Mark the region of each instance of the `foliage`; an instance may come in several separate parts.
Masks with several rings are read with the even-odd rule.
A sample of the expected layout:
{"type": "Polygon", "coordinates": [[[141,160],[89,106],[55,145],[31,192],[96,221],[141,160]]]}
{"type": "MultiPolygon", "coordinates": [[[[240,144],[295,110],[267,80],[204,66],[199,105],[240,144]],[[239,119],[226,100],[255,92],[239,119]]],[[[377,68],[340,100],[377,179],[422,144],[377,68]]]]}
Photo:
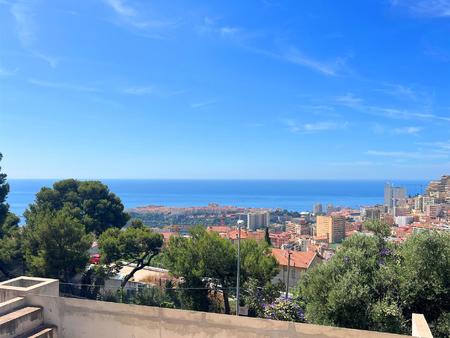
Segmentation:
{"type": "Polygon", "coordinates": [[[377,295],[376,291],[372,287],[377,284],[375,280],[376,272],[380,267],[379,263],[378,242],[376,238],[360,235],[354,235],[345,241],[330,262],[321,265],[305,274],[300,285],[300,293],[306,302],[306,315],[309,321],[319,324],[368,329],[370,324],[370,317],[367,312],[377,295]]]}
{"type": "Polygon", "coordinates": [[[371,320],[372,324],[371,329],[376,331],[397,332],[407,332],[408,328],[406,324],[407,322],[406,318],[403,315],[402,310],[398,303],[393,299],[388,296],[386,298],[379,300],[374,304],[373,303],[370,310],[371,320]]]}
{"type": "Polygon", "coordinates": [[[305,317],[303,309],[300,306],[298,302],[290,298],[286,298],[282,297],[277,299],[272,303],[264,305],[264,317],[268,319],[299,322],[305,322],[305,317]]]}
{"type": "Polygon", "coordinates": [[[434,337],[442,337],[442,338],[446,337],[446,338],[450,337],[450,312],[443,312],[436,321],[432,323],[431,328],[434,337]]]}
{"type": "Polygon", "coordinates": [[[279,296],[281,288],[279,285],[272,285],[271,281],[276,275],[278,271],[277,262],[271,253],[271,249],[265,241],[246,240],[241,243],[241,279],[243,288],[242,293],[244,302],[249,308],[249,314],[252,316],[262,316],[262,304],[265,302],[269,303],[279,296]]]}
{"type": "MultiPolygon", "coordinates": [[[[181,213],[150,212],[141,210],[139,211],[130,211],[130,215],[134,218],[137,218],[142,220],[144,224],[150,227],[159,227],[170,226],[174,224],[182,224],[188,226],[192,226],[201,225],[205,227],[212,226],[226,225],[227,226],[235,226],[238,220],[240,219],[238,214],[234,211],[225,211],[214,213],[198,211],[193,213],[196,215],[193,218],[191,212],[181,213]]],[[[284,220],[288,220],[294,217],[300,217],[302,213],[298,212],[285,210],[276,210],[271,213],[271,223],[280,223],[284,220]]]]}
{"type": "MultiPolygon", "coordinates": [[[[0,271],[6,279],[13,276],[15,271],[19,270],[22,262],[21,235],[19,225],[19,218],[9,211],[9,206],[6,202],[6,199],[9,192],[9,185],[6,180],[7,176],[6,174],[1,172],[1,166],[0,169],[0,271]]],[[[2,159],[2,155],[0,152],[0,162],[2,159]]]]}
{"type": "Polygon", "coordinates": [[[272,245],[269,233],[269,227],[266,227],[265,230],[265,234],[264,239],[268,246],[272,246],[272,245]]]}
{"type": "Polygon", "coordinates": [[[277,260],[271,255],[271,248],[263,241],[249,240],[241,241],[241,280],[244,282],[251,278],[255,280],[259,283],[259,286],[263,286],[274,277],[277,275],[278,271],[277,260]]]}
{"type": "MultiPolygon", "coordinates": [[[[6,174],[1,172],[1,166],[0,168],[0,225],[2,225],[6,219],[7,216],[9,211],[9,206],[6,202],[6,199],[9,192],[9,185],[6,180],[7,175],[6,174]]],[[[0,163],[3,157],[3,156],[0,152],[0,163]]]]}
{"type": "Polygon", "coordinates": [[[170,308],[174,308],[175,304],[173,303],[171,298],[165,292],[158,288],[154,287],[150,288],[144,288],[139,290],[136,294],[133,299],[133,303],[139,305],[155,306],[160,307],[170,308]]]}
{"type": "Polygon", "coordinates": [[[235,285],[236,273],[236,252],[235,248],[231,242],[222,238],[216,232],[208,232],[202,227],[194,227],[191,231],[191,238],[177,237],[172,237],[165,251],[165,261],[171,272],[177,277],[182,277],[189,284],[193,283],[198,284],[202,280],[203,287],[207,287],[212,290],[215,289],[220,289],[223,294],[225,310],[225,313],[230,313],[230,309],[228,297],[229,288],[235,285]]]}
{"type": "Polygon", "coordinates": [[[139,222],[135,222],[133,225],[123,230],[116,228],[110,228],[100,235],[99,240],[99,247],[101,254],[101,262],[106,265],[109,266],[117,272],[121,270],[125,264],[133,264],[133,268],[131,272],[123,278],[121,285],[122,289],[126,284],[134,275],[138,271],[149,265],[151,260],[160,252],[163,242],[162,235],[155,233],[151,230],[143,225],[139,222]]]}
{"type": "Polygon", "coordinates": [[[130,211],[131,217],[142,220],[144,224],[150,227],[158,227],[171,226],[174,224],[182,224],[186,226],[192,226],[201,225],[205,227],[211,226],[226,225],[230,226],[235,225],[239,218],[236,214],[228,213],[225,218],[223,213],[198,213],[195,218],[189,213],[168,213],[160,212],[130,211]]]}
{"type": "Polygon", "coordinates": [[[286,209],[277,209],[273,211],[271,211],[271,218],[273,218],[277,221],[277,217],[287,217],[296,218],[301,217],[301,213],[297,211],[290,211],[286,209]]]}
{"type": "Polygon", "coordinates": [[[42,211],[32,216],[24,229],[24,243],[25,259],[28,272],[34,275],[53,278],[57,278],[67,282],[77,273],[84,270],[89,258],[87,251],[90,247],[93,240],[92,236],[86,234],[84,226],[80,221],[71,214],[70,210],[64,208],[58,211],[42,211]]]}
{"type": "Polygon", "coordinates": [[[81,181],[73,179],[68,179],[54,183],[52,188],[44,187],[37,193],[35,203],[31,204],[25,214],[27,223],[35,214],[46,211],[55,212],[65,208],[75,218],[86,227],[88,233],[92,232],[97,235],[101,234],[105,230],[112,227],[120,228],[124,226],[129,218],[128,214],[124,213],[124,207],[119,198],[114,194],[110,192],[107,186],[98,181],[81,181]]]}
{"type": "Polygon", "coordinates": [[[261,282],[253,278],[249,278],[243,285],[242,294],[244,302],[249,308],[248,315],[252,317],[265,317],[264,310],[264,304],[271,304],[279,297],[281,292],[283,288],[283,283],[273,284],[268,280],[262,287],[261,282]]]}
{"type": "Polygon", "coordinates": [[[179,284],[179,288],[175,289],[174,294],[179,300],[181,309],[200,311],[204,311],[208,312],[212,306],[212,303],[209,297],[209,290],[202,279],[190,276],[192,277],[187,278],[183,278],[179,284]]]}
{"type": "Polygon", "coordinates": [[[326,264],[322,264],[306,273],[300,284],[299,293],[306,303],[306,317],[311,323],[399,333],[410,333],[411,319],[412,313],[423,313],[429,323],[440,323],[435,327],[445,327],[441,315],[450,311],[450,234],[433,231],[412,236],[399,246],[385,242],[386,228],[377,224],[373,229],[375,236],[355,235],[345,240],[335,256],[326,264]]]}
{"type": "Polygon", "coordinates": [[[436,321],[443,313],[450,312],[450,233],[433,232],[425,232],[411,237],[399,248],[398,253],[400,259],[394,270],[398,274],[399,286],[399,295],[405,312],[409,318],[411,313],[423,313],[429,323],[436,321]]]}
{"type": "Polygon", "coordinates": [[[111,290],[105,290],[100,294],[99,299],[99,300],[103,301],[108,302],[120,303],[123,298],[123,297],[116,292],[111,290]]]}
{"type": "Polygon", "coordinates": [[[19,218],[11,213],[8,214],[3,224],[0,224],[0,271],[6,278],[10,278],[17,272],[21,272],[23,257],[21,245],[22,241],[22,237],[19,226],[19,218]]]}
{"type": "MultiPolygon", "coordinates": [[[[230,290],[233,290],[236,283],[236,275],[237,253],[236,247],[229,241],[220,237],[217,233],[207,231],[202,227],[196,227],[191,230],[191,238],[177,237],[171,238],[164,253],[165,266],[177,277],[183,277],[183,287],[193,285],[206,287],[210,290],[220,290],[223,295],[225,313],[230,313],[229,296],[230,290]]],[[[266,243],[260,243],[252,240],[242,241],[241,250],[241,280],[243,284],[252,277],[260,288],[276,274],[276,260],[271,256],[270,249],[266,243]]],[[[191,306],[196,307],[195,300],[191,306]]],[[[202,301],[203,306],[206,306],[206,302],[202,301]]]]}
{"type": "Polygon", "coordinates": [[[379,220],[372,220],[364,222],[364,226],[367,230],[372,231],[377,238],[381,240],[383,240],[391,234],[391,230],[389,225],[379,220]]]}
{"type": "Polygon", "coordinates": [[[91,264],[82,274],[81,281],[81,289],[79,290],[79,294],[82,298],[95,299],[102,299],[102,294],[101,292],[105,284],[105,280],[110,277],[110,273],[109,269],[102,265],[97,265],[91,264]]]}

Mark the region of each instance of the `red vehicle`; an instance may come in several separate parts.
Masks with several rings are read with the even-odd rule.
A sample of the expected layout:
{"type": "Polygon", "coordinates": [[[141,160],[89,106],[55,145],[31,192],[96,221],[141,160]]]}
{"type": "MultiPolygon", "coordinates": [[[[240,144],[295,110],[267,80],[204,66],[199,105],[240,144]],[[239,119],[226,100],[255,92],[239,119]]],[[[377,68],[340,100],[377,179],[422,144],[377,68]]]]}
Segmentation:
{"type": "Polygon", "coordinates": [[[95,264],[95,265],[99,264],[100,260],[100,254],[94,254],[90,256],[89,263],[91,264],[95,264]]]}

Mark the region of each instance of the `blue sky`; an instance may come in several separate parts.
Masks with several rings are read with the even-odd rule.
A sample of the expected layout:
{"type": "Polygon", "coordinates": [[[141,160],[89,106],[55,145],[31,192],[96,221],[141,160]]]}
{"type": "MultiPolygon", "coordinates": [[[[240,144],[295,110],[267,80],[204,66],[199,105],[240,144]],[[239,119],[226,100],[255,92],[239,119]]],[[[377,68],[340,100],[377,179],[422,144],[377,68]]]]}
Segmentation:
{"type": "Polygon", "coordinates": [[[432,178],[450,172],[450,0],[306,1],[247,0],[243,1],[142,1],[125,0],[51,1],[22,1],[0,0],[0,151],[4,154],[3,168],[11,178],[273,178],[283,179],[326,178],[332,179],[363,178],[390,179],[432,178]]]}

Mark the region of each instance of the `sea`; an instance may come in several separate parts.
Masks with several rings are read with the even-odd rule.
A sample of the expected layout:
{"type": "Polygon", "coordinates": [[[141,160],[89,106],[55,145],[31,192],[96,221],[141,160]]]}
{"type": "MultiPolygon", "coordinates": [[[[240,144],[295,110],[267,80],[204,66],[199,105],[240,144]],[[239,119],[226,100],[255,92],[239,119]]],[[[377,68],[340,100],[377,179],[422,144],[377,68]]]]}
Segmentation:
{"type": "MultiPolygon", "coordinates": [[[[149,205],[175,206],[179,207],[202,206],[212,203],[242,207],[279,208],[295,211],[311,211],[314,204],[322,202],[324,209],[328,203],[336,206],[356,208],[383,203],[384,186],[387,180],[143,180],[105,179],[102,182],[121,199],[126,209],[149,205]]],[[[43,187],[50,187],[57,180],[47,179],[9,179],[10,191],[7,201],[11,211],[20,216],[35,199],[35,194],[43,187]]],[[[412,196],[423,192],[428,182],[424,180],[399,180],[390,182],[395,185],[405,187],[408,194],[412,196]]]]}

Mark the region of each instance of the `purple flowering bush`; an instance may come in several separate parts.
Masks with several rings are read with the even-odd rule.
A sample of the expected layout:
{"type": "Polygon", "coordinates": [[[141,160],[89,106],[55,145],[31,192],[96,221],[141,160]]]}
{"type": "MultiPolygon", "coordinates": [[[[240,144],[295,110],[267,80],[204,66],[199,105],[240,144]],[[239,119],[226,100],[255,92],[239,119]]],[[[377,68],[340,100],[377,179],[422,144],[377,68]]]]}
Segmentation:
{"type": "Polygon", "coordinates": [[[296,301],[291,298],[286,298],[282,297],[284,298],[279,298],[272,303],[264,305],[264,317],[268,319],[281,320],[286,321],[305,322],[305,318],[304,311],[296,301]]]}

